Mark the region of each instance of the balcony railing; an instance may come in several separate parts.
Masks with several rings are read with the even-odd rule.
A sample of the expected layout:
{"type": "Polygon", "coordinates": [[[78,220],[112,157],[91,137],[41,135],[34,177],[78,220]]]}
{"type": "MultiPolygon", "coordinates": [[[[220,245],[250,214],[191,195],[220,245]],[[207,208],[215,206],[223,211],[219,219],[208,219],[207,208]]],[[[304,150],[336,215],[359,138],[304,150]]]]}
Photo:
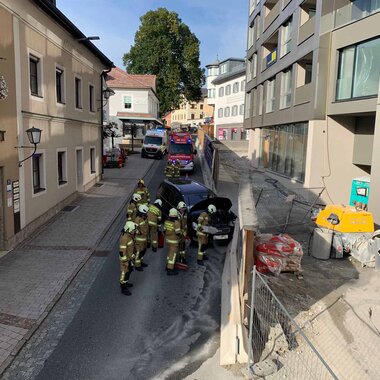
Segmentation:
{"type": "Polygon", "coordinates": [[[334,21],[334,27],[337,28],[346,24],[359,20],[372,14],[380,11],[380,6],[377,1],[368,0],[356,1],[350,2],[343,6],[335,10],[334,21]]]}
{"type": "Polygon", "coordinates": [[[311,83],[309,83],[307,84],[302,86],[295,89],[295,96],[294,105],[298,105],[310,102],[311,100],[312,91],[312,87],[311,83]]]}
{"type": "Polygon", "coordinates": [[[280,13],[282,2],[283,1],[277,1],[277,2],[273,7],[265,18],[264,25],[264,30],[266,30],[273,22],[279,15],[280,13]]]}
{"type": "Polygon", "coordinates": [[[298,44],[300,44],[306,40],[314,34],[315,28],[315,17],[312,17],[306,22],[302,25],[300,26],[299,31],[299,35],[298,44]]]}

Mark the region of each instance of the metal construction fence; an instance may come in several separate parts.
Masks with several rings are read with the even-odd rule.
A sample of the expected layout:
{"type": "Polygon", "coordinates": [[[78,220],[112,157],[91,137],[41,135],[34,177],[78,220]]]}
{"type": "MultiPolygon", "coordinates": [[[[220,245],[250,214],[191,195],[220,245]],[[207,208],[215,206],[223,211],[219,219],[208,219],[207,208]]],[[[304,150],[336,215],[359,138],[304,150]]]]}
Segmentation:
{"type": "Polygon", "coordinates": [[[267,230],[272,233],[280,233],[289,232],[292,228],[296,227],[298,232],[300,226],[306,226],[311,219],[312,212],[322,206],[320,198],[325,188],[295,188],[291,190],[285,188],[280,185],[277,180],[267,179],[268,185],[273,185],[273,187],[257,188],[253,189],[253,194],[255,201],[256,211],[259,219],[262,232],[267,232],[267,230]]]}
{"type": "Polygon", "coordinates": [[[254,267],[252,281],[249,335],[248,372],[254,378],[303,380],[314,379],[338,379],[338,378],[319,353],[270,288],[265,279],[254,267]]]}

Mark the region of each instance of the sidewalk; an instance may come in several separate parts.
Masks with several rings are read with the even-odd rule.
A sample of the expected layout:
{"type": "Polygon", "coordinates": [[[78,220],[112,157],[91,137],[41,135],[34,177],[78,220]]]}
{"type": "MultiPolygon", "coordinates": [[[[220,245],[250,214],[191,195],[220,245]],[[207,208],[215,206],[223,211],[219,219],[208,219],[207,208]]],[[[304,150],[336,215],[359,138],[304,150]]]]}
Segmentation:
{"type": "Polygon", "coordinates": [[[35,237],[27,239],[16,248],[0,258],[0,376],[12,361],[17,353],[49,313],[73,279],[94,253],[97,246],[109,229],[117,216],[125,207],[127,201],[134,189],[139,178],[144,178],[155,161],[139,159],[139,155],[128,156],[126,167],[119,169],[105,169],[104,180],[85,193],[80,195],[72,204],[75,208],[70,212],[60,212],[47,223],[39,229],[35,237]]]}

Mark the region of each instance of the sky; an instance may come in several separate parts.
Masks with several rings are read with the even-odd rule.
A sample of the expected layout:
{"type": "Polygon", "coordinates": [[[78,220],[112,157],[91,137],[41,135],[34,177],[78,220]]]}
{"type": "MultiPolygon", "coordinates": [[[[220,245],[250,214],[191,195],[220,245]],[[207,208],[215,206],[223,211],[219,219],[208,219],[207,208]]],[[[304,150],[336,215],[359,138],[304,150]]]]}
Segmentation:
{"type": "Polygon", "coordinates": [[[100,41],[92,41],[115,65],[123,69],[122,56],[128,52],[134,41],[134,36],[140,25],[140,17],[148,11],[163,7],[178,14],[181,19],[200,40],[200,58],[202,67],[213,62],[217,59],[222,60],[232,57],[237,58],[244,58],[247,38],[248,10],[248,0],[80,0],[56,0],[57,6],[86,36],[100,36],[100,41]]]}

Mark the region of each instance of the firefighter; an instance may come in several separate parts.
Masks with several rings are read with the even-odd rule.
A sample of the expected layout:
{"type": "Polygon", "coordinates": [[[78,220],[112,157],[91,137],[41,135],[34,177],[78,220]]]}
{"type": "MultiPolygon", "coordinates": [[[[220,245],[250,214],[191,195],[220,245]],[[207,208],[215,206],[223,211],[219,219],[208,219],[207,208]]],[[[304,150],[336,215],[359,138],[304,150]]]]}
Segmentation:
{"type": "Polygon", "coordinates": [[[135,236],[137,229],[137,227],[135,223],[131,221],[127,221],[121,233],[119,245],[120,274],[119,281],[122,294],[129,296],[132,294],[128,288],[134,286],[129,281],[130,275],[133,269],[133,259],[135,256],[135,236]]]}
{"type": "Polygon", "coordinates": [[[138,202],[142,201],[141,200],[141,196],[139,194],[135,193],[134,193],[127,207],[127,220],[129,221],[133,221],[136,217],[137,212],[138,208],[138,202]]]}
{"type": "Polygon", "coordinates": [[[187,210],[187,206],[185,202],[181,201],[177,204],[177,208],[179,215],[179,219],[181,227],[181,233],[179,245],[179,258],[181,263],[186,264],[186,238],[188,235],[187,229],[188,221],[187,210]]]}
{"type": "Polygon", "coordinates": [[[157,252],[158,234],[158,229],[161,225],[162,213],[161,209],[162,205],[162,201],[160,199],[156,199],[153,204],[150,205],[147,214],[148,223],[149,227],[149,231],[148,240],[152,247],[153,252],[157,252]]]}
{"type": "Polygon", "coordinates": [[[207,209],[207,213],[205,210],[199,215],[197,223],[198,250],[197,261],[198,265],[204,265],[203,260],[207,260],[206,253],[208,242],[208,233],[202,228],[210,225],[211,217],[216,211],[216,207],[212,204],[210,204],[207,209]]]}
{"type": "Polygon", "coordinates": [[[172,160],[168,160],[167,165],[166,165],[164,173],[166,178],[169,179],[173,177],[174,177],[174,169],[173,162],[172,160]]]}
{"type": "Polygon", "coordinates": [[[140,195],[141,199],[137,204],[139,205],[137,206],[144,205],[148,205],[150,202],[150,195],[149,191],[145,185],[144,181],[143,179],[139,179],[137,186],[134,192],[140,195]]]}
{"type": "Polygon", "coordinates": [[[169,212],[169,218],[165,221],[164,225],[165,239],[168,250],[167,263],[166,265],[167,275],[177,275],[178,273],[174,268],[176,257],[178,252],[179,244],[179,238],[181,234],[181,228],[180,223],[178,219],[178,212],[175,208],[171,208],[169,212]]]}
{"type": "Polygon", "coordinates": [[[136,253],[134,263],[135,269],[139,271],[143,271],[143,267],[147,267],[148,265],[144,263],[143,258],[146,252],[147,244],[148,228],[149,230],[147,218],[148,206],[144,205],[140,205],[138,209],[137,215],[134,221],[137,225],[138,233],[136,237],[136,253]]]}
{"type": "Polygon", "coordinates": [[[173,176],[177,178],[180,177],[180,170],[181,166],[179,160],[174,160],[173,163],[174,172],[173,176]]]}

